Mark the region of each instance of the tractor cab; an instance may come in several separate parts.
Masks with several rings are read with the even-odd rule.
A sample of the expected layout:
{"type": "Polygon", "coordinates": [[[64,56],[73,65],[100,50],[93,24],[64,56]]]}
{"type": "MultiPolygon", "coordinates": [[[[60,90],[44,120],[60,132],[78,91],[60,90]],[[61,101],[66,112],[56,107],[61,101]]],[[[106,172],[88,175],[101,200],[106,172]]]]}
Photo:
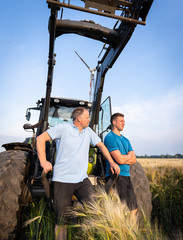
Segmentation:
{"type": "MultiPolygon", "coordinates": [[[[72,99],[51,97],[50,100],[49,108],[48,113],[48,128],[53,127],[58,124],[60,124],[66,122],[72,122],[71,114],[75,107],[82,107],[86,108],[90,113],[91,111],[91,106],[92,106],[91,102],[85,101],[84,100],[72,99]]],[[[26,120],[29,121],[31,117],[31,112],[32,110],[36,110],[40,111],[39,122],[41,126],[42,122],[41,120],[44,113],[44,108],[43,108],[45,101],[44,97],[40,100],[38,100],[37,105],[37,107],[28,108],[26,111],[26,120]]],[[[37,137],[42,131],[42,129],[38,126],[37,137]]]]}

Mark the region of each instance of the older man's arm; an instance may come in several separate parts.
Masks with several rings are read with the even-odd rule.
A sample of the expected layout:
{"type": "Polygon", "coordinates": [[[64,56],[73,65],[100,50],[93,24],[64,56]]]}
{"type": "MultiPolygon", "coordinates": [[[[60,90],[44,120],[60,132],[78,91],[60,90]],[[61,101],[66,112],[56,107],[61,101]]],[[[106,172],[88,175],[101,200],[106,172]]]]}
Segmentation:
{"type": "Polygon", "coordinates": [[[43,133],[37,137],[37,149],[38,155],[40,162],[40,164],[46,174],[47,173],[53,168],[51,163],[48,160],[47,162],[46,155],[46,151],[45,147],[46,141],[52,140],[51,139],[48,133],[46,132],[43,133]]]}
{"type": "Polygon", "coordinates": [[[102,143],[104,142],[99,142],[97,145],[100,149],[105,158],[109,161],[111,171],[112,173],[116,172],[114,173],[118,174],[120,173],[120,169],[118,165],[118,164],[115,163],[112,158],[108,150],[104,144],[102,143]]]}

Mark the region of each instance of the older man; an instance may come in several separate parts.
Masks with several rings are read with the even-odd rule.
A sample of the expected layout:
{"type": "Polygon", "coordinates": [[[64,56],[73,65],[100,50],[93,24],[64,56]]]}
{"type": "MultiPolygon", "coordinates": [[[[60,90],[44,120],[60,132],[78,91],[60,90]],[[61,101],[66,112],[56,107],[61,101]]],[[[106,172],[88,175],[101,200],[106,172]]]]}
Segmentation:
{"type": "Polygon", "coordinates": [[[48,130],[37,137],[37,149],[40,163],[45,173],[52,170],[52,164],[46,160],[45,147],[45,142],[56,138],[57,150],[57,156],[53,171],[54,193],[54,205],[56,216],[56,223],[55,232],[57,240],[63,240],[67,239],[67,229],[64,222],[61,222],[72,202],[72,195],[74,194],[80,202],[86,201],[90,201],[93,188],[89,180],[87,175],[88,161],[88,157],[90,144],[97,145],[109,162],[111,171],[119,174],[120,170],[118,165],[114,162],[105,146],[97,135],[92,129],[88,127],[90,119],[89,116],[89,112],[85,108],[79,107],[72,112],[73,123],[68,123],[60,124],[48,130]]]}

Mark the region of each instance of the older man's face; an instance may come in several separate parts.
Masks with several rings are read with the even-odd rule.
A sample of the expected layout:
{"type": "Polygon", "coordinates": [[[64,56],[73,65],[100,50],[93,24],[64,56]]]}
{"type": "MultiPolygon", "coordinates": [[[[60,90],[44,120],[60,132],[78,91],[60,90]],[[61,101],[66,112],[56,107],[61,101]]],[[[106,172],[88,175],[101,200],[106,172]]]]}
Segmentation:
{"type": "Polygon", "coordinates": [[[79,118],[81,126],[84,128],[88,127],[90,120],[89,112],[86,110],[84,110],[83,114],[80,115],[79,118]]]}

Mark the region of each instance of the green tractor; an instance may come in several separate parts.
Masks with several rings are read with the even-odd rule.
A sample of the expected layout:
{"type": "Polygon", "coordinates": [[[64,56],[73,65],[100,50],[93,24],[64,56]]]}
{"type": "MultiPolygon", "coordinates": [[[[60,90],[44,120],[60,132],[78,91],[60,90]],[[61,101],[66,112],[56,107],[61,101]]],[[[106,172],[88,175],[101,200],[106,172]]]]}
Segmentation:
{"type": "MultiPolygon", "coordinates": [[[[101,104],[104,81],[106,72],[111,68],[131,37],[136,26],[139,24],[145,25],[147,15],[152,4],[153,0],[117,0],[113,1],[101,0],[83,0],[84,7],[73,5],[64,1],[50,0],[46,0],[50,9],[49,28],[49,46],[48,69],[46,94],[45,97],[38,101],[36,107],[27,109],[26,114],[27,122],[31,117],[31,111],[39,111],[39,122],[33,125],[27,123],[23,126],[25,130],[31,130],[33,134],[32,138],[28,138],[23,143],[17,142],[4,144],[5,151],[0,153],[0,239],[15,239],[20,218],[22,205],[27,203],[33,198],[39,198],[46,195],[48,198],[51,205],[52,203],[52,193],[51,174],[43,175],[36,149],[36,137],[49,128],[61,123],[71,121],[71,113],[75,107],[82,106],[88,109],[90,113],[90,127],[103,139],[110,129],[111,101],[110,96],[101,104]],[[54,46],[56,38],[68,33],[72,33],[103,42],[104,46],[102,50],[104,54],[98,62],[96,69],[97,72],[95,84],[91,102],[82,100],[51,97],[51,93],[55,60],[54,46]],[[81,11],[106,17],[117,19],[116,23],[112,29],[96,24],[92,21],[76,21],[63,19],[58,18],[58,12],[65,8],[69,8],[77,11],[81,11]],[[120,15],[115,14],[117,10],[120,15]]],[[[148,181],[145,172],[138,162],[131,167],[131,177],[137,199],[138,205],[145,213],[148,218],[150,218],[152,208],[151,199],[151,194],[148,181]]],[[[94,185],[97,185],[99,181],[103,180],[105,175],[105,162],[99,149],[91,146],[90,153],[88,159],[88,171],[89,177],[94,185]]],[[[46,144],[46,150],[47,158],[53,165],[57,153],[55,140],[46,144]]]]}

